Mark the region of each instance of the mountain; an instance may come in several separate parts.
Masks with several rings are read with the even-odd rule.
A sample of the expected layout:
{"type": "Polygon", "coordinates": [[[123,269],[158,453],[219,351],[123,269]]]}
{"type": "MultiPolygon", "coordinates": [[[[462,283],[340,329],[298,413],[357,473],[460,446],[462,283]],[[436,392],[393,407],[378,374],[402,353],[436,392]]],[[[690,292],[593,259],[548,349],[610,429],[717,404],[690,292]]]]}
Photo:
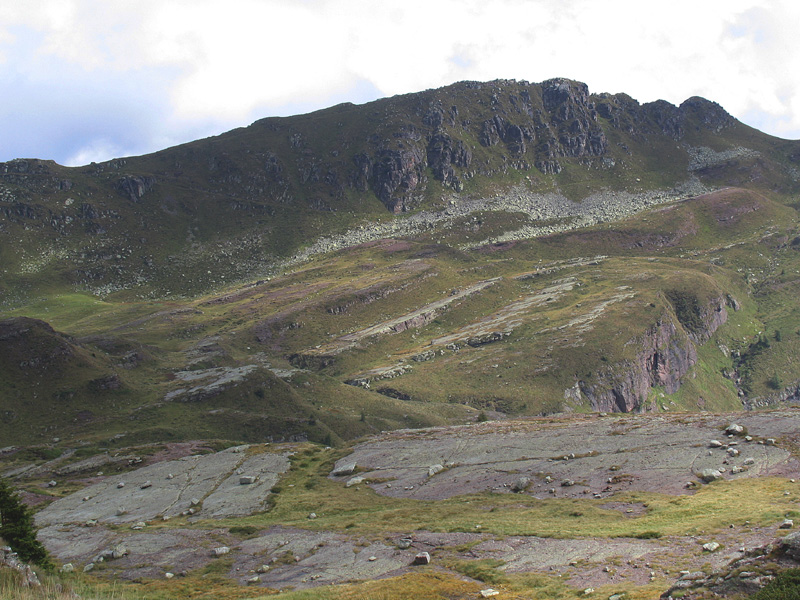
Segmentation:
{"type": "MultiPolygon", "coordinates": [[[[625,94],[593,94],[580,82],[557,78],[538,84],[512,81],[472,82],[294,117],[264,119],[242,129],[147,155],[69,169],[37,158],[0,163],[0,470],[37,510],[39,537],[66,571],[83,568],[80,595],[148,598],[253,597],[261,592],[280,598],[454,597],[567,598],[735,597],[789,585],[800,558],[795,518],[800,384],[800,142],[776,139],[744,125],[707,99],[641,104],[625,94]]],[[[0,564],[0,590],[13,589],[13,579],[0,564]]],[[[69,575],[57,579],[65,594],[78,583],[69,575]]]]}
{"type": "Polygon", "coordinates": [[[517,81],[467,82],[361,105],[343,104],[304,116],[262,119],[245,128],[147,155],[70,168],[35,158],[0,163],[0,357],[0,437],[12,444],[79,436],[103,444],[217,437],[230,440],[306,439],[333,444],[379,430],[442,424],[494,416],[602,411],[734,410],[784,402],[798,396],[798,259],[797,194],[800,187],[800,142],[779,140],[741,124],[716,103],[692,97],[677,107],[664,101],[642,104],[624,94],[590,94],[586,84],[557,78],[538,84],[517,81]]]}

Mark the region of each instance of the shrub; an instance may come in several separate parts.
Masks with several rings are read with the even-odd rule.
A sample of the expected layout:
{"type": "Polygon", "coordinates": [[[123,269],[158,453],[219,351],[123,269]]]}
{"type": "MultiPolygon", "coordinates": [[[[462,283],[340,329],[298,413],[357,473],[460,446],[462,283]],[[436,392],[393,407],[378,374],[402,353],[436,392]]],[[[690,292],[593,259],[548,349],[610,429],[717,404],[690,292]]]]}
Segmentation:
{"type": "Polygon", "coordinates": [[[767,383],[768,387],[774,390],[780,390],[782,387],[782,382],[778,374],[774,374],[768,379],[767,383]]]}
{"type": "Polygon", "coordinates": [[[789,569],[776,575],[775,579],[755,594],[749,597],[749,600],[800,600],[800,569],[789,569]]]}

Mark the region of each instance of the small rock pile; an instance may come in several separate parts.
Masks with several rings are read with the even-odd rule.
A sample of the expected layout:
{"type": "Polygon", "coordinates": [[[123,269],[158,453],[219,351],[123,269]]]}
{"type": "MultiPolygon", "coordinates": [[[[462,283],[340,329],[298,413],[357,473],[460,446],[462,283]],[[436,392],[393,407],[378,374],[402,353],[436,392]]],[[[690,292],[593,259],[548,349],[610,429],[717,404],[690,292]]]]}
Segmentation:
{"type": "Polygon", "coordinates": [[[35,587],[41,585],[36,574],[29,565],[19,560],[17,553],[13,551],[11,547],[7,546],[0,546],[0,566],[7,567],[17,571],[22,574],[23,584],[24,587],[35,587]]]}

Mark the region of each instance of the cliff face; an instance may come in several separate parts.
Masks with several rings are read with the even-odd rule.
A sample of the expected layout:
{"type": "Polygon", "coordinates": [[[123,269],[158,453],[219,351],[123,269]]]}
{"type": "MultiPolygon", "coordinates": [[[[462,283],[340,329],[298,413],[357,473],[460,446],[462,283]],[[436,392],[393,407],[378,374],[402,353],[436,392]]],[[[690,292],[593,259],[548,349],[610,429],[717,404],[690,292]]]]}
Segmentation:
{"type": "Polygon", "coordinates": [[[579,389],[588,399],[593,410],[605,412],[637,412],[647,410],[647,401],[650,389],[657,386],[662,387],[670,395],[679,389],[683,378],[697,361],[697,346],[706,341],[727,319],[724,299],[720,297],[701,307],[699,325],[690,330],[671,309],[667,312],[639,338],[633,342],[639,348],[634,359],[618,363],[599,373],[590,381],[578,381],[579,389]]]}

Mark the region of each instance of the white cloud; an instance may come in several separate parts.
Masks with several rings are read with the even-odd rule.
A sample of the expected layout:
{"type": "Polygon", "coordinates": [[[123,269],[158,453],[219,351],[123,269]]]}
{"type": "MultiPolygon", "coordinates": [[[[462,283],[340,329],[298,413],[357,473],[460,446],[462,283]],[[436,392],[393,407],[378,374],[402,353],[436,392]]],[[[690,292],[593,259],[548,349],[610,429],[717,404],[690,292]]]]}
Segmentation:
{"type": "MultiPolygon", "coordinates": [[[[102,149],[140,153],[158,149],[157,144],[182,142],[274,114],[318,108],[350,98],[355,101],[436,87],[464,79],[517,78],[536,82],[559,75],[585,81],[593,92],[625,92],[643,102],[662,98],[677,104],[695,94],[721,103],[729,112],[775,134],[800,138],[800,52],[793,29],[800,20],[800,5],[787,0],[678,0],[662,5],[630,0],[561,0],[412,0],[377,3],[365,0],[41,0],[0,0],[0,81],[23,99],[0,106],[0,124],[28,119],[31,128],[59,125],[59,115],[83,112],[69,103],[85,101],[86,88],[90,88],[98,127],[117,121],[115,114],[136,113],[139,133],[120,142],[115,129],[78,138],[70,151],[59,145],[59,160],[102,154],[102,149]],[[9,113],[27,105],[30,114],[9,113]],[[36,97],[44,89],[57,98],[36,97]]],[[[6,135],[0,143],[0,160],[11,158],[21,145],[6,135]]],[[[44,144],[35,154],[42,156],[57,150],[44,144]]],[[[44,132],[28,138],[47,140],[44,132]]]]}

